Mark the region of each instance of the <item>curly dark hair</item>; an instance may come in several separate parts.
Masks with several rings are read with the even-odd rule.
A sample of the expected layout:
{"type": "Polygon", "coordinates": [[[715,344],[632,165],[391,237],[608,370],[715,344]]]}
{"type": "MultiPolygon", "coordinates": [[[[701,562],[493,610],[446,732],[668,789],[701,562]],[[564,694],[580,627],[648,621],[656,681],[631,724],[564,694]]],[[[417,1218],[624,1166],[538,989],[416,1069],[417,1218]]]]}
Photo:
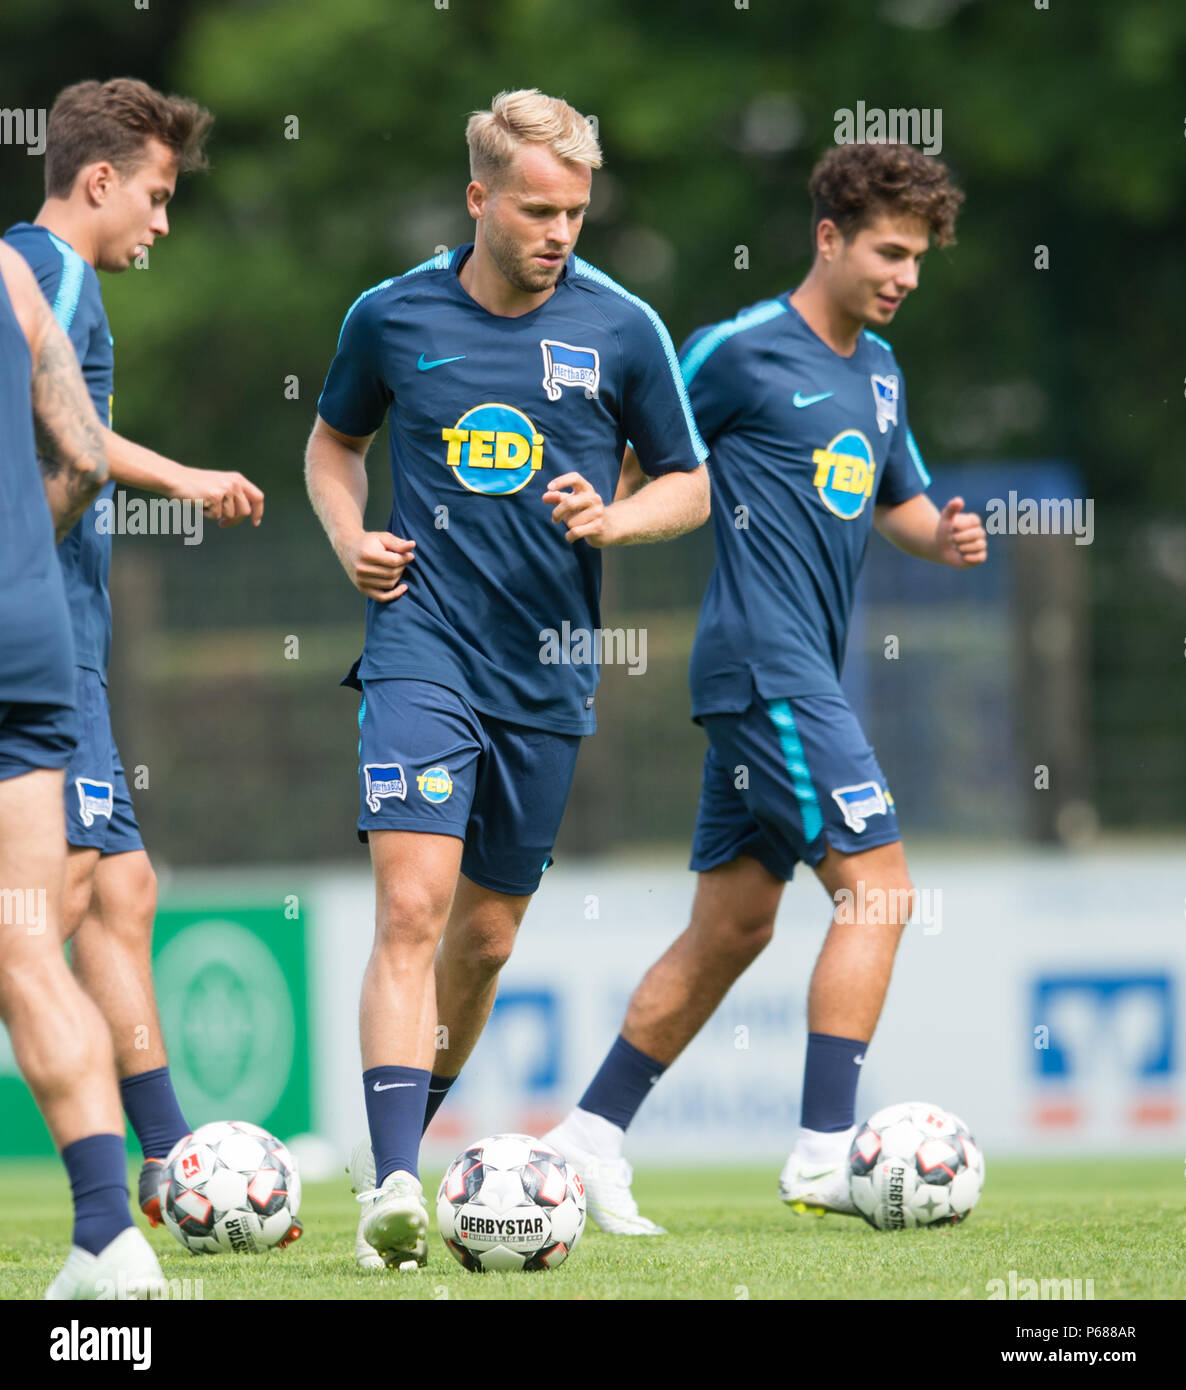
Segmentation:
{"type": "Polygon", "coordinates": [[[208,168],[203,146],[215,118],[196,102],[183,97],[163,95],[138,79],[118,78],[103,83],[93,80],[80,82],[60,91],[49,114],[45,163],[46,193],[52,197],[68,197],[80,168],[100,160],[109,161],[123,176],[131,172],[144,157],[146,141],[155,138],[174,150],[181,173],[208,168]]]}
{"type": "Polygon", "coordinates": [[[833,146],[816,164],[808,184],[813,201],[812,235],[825,217],[835,223],[847,241],[881,213],[914,215],[926,221],[937,246],[953,245],[955,217],[965,195],[951,181],[949,170],[942,162],[906,144],[854,143],[833,146]]]}

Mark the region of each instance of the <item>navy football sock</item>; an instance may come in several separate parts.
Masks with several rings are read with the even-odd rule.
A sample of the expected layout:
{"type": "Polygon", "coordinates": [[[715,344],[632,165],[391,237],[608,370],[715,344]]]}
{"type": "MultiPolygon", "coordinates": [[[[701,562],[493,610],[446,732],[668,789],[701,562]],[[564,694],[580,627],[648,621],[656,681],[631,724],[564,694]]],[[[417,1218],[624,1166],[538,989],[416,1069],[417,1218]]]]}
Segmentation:
{"type": "Polygon", "coordinates": [[[74,1207],[74,1223],[72,1243],[96,1256],[124,1230],[133,1224],[129,1208],[124,1135],[96,1134],[75,1141],[63,1148],[61,1156],[70,1180],[74,1207]]]}
{"type": "Polygon", "coordinates": [[[452,1086],[458,1078],[454,1076],[440,1076],[434,1072],[429,1080],[423,1130],[426,1130],[439,1109],[452,1086]]]}
{"type": "Polygon", "coordinates": [[[140,1144],[143,1158],[165,1158],[178,1140],[191,1132],[180,1109],[173,1087],[168,1066],[163,1066],[122,1079],[119,1084],[123,1108],[140,1144]]]}
{"type": "Polygon", "coordinates": [[[855,1122],[855,1099],[867,1042],[819,1033],[809,1033],[805,1066],[801,1111],[801,1123],[804,1128],[822,1132],[835,1132],[850,1128],[855,1122]]]}
{"type": "Polygon", "coordinates": [[[666,1065],[641,1052],[620,1036],[615,1041],[594,1078],[578,1103],[580,1109],[596,1114],[625,1130],[629,1125],[654,1084],[666,1069],[666,1065]]]}
{"type": "Polygon", "coordinates": [[[418,1152],[423,1126],[430,1074],[427,1070],[403,1066],[389,1065],[369,1068],[363,1072],[365,1099],[376,1170],[377,1188],[393,1171],[402,1170],[418,1176],[418,1152]]]}

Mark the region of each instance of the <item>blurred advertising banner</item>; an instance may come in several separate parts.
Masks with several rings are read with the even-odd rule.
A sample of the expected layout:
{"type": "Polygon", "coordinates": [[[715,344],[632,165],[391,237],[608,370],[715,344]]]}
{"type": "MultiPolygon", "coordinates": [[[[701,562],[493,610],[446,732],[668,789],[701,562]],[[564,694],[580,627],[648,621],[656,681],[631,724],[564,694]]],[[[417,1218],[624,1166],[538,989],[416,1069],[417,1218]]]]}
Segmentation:
{"type": "Polygon", "coordinates": [[[306,1132],[310,1122],[308,989],[304,918],[282,899],[274,905],[164,910],[158,914],[154,939],[154,968],[159,1007],[177,1094],[186,1117],[194,1127],[214,1119],[248,1119],[279,1135],[306,1132]]]}
{"type": "MultiPolygon", "coordinates": [[[[1182,1072],[1186,971],[1179,858],[1169,851],[1108,848],[1077,853],[922,850],[909,856],[919,904],[903,939],[886,1008],[865,1064],[857,1106],[863,1115],[891,1102],[921,1098],[951,1108],[964,1118],[990,1155],[1181,1151],[1186,1135],[1182,1072]]],[[[372,940],[373,887],[366,867],[177,876],[168,886],[155,934],[157,986],[177,1089],[192,1124],[220,1117],[254,1120],[286,1139],[315,1133],[326,1176],[365,1132],[357,1026],[359,985],[372,940]]],[[[549,870],[527,914],[486,1032],[427,1136],[426,1160],[446,1161],[467,1141],[497,1131],[543,1132],[578,1099],[618,1032],[632,988],[687,922],[695,880],[674,861],[568,860],[549,870]]],[[[710,1023],[655,1087],[631,1130],[627,1151],[642,1162],[775,1161],[790,1147],[798,1120],[808,981],[831,911],[814,875],[801,872],[784,897],[774,941],[732,990],[710,1023]]],[[[4,1038],[0,1060],[1,1153],[15,1155],[52,1152],[4,1038]]]]}
{"type": "MultiPolygon", "coordinates": [[[[866,1061],[857,1105],[863,1116],[888,1103],[921,1098],[956,1110],[991,1153],[1178,1151],[1186,1141],[1181,1050],[1186,1027],[1180,865],[1169,851],[912,853],[910,864],[919,899],[914,922],[906,929],[885,1011],[866,1061]]],[[[687,923],[695,879],[677,864],[570,860],[548,871],[523,923],[488,1029],[427,1135],[427,1155],[446,1161],[468,1140],[502,1130],[543,1131],[576,1102],[621,1026],[628,998],[641,976],[687,923]]],[[[808,983],[831,908],[813,874],[801,872],[784,897],[774,940],[732,990],[708,1025],[653,1089],[629,1134],[631,1158],[683,1162],[785,1158],[798,1122],[808,983]]],[[[369,949],[373,891],[365,875],[322,879],[316,895],[319,1130],[343,1152],[365,1133],[356,1030],[358,983],[369,949]]]]}
{"type": "MultiPolygon", "coordinates": [[[[157,915],[154,933],[154,971],[159,1009],[176,1091],[187,1120],[194,1127],[213,1119],[248,1119],[284,1136],[310,1129],[310,1030],[305,918],[296,895],[267,898],[253,892],[230,897],[211,893],[204,899],[186,895],[186,906],[164,905],[157,915]]],[[[0,1028],[0,1156],[52,1155],[54,1146],[17,1070],[7,1033],[0,1028]]],[[[139,1155],[133,1138],[130,1151],[139,1155]]]]}

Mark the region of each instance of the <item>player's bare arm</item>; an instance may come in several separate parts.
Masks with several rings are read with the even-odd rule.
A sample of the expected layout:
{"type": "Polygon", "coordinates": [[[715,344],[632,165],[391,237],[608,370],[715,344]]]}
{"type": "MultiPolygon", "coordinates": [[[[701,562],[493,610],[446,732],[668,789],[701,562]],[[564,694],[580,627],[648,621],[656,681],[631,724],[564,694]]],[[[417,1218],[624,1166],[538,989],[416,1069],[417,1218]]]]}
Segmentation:
{"type": "Polygon", "coordinates": [[[598,548],[669,540],[701,526],[709,518],[710,492],[707,468],[703,464],[695,470],[662,475],[624,496],[621,479],[614,500],[607,505],[584,476],[574,471],[551,481],[541,500],[553,505],[552,522],[565,525],[568,543],[581,539],[598,548]]]}
{"type": "Polygon", "coordinates": [[[23,258],[7,248],[0,248],[0,266],[13,306],[30,347],[32,359],[32,400],[36,443],[47,496],[58,540],[67,534],[108,479],[108,464],[97,420],[74,350],[59,326],[23,258]]]}
{"type": "Polygon", "coordinates": [[[306,481],[310,499],[335,552],[352,583],[366,596],[385,603],[401,596],[408,588],[401,580],[406,567],[414,558],[415,542],[383,532],[366,532],[364,518],[368,491],[365,459],[373,435],[360,437],[342,434],[318,415],[306,449],[306,481]]]}
{"type": "Polygon", "coordinates": [[[239,472],[187,467],[137,444],[101,426],[110,467],[110,476],[122,484],[173,498],[200,501],[206,519],[218,521],[220,527],[229,527],[249,518],[255,527],[261,523],[264,506],[264,495],[261,489],[239,472]]]}
{"type": "Polygon", "coordinates": [[[940,512],[924,493],[896,506],[877,506],[874,523],[880,533],[898,548],[915,557],[956,568],[967,568],[983,563],[987,557],[987,537],[979,515],[963,511],[964,501],[958,497],[951,499],[940,512]]]}
{"type": "Polygon", "coordinates": [[[42,334],[33,356],[32,397],[35,432],[39,460],[58,540],[70,531],[104,485],[108,475],[108,464],[98,425],[73,348],[42,300],[46,312],[42,316],[42,334]]]}
{"type": "Polygon", "coordinates": [[[624,453],[617,487],[615,491],[614,503],[630,497],[648,482],[648,478],[642,468],[632,447],[628,447],[624,453]]]}

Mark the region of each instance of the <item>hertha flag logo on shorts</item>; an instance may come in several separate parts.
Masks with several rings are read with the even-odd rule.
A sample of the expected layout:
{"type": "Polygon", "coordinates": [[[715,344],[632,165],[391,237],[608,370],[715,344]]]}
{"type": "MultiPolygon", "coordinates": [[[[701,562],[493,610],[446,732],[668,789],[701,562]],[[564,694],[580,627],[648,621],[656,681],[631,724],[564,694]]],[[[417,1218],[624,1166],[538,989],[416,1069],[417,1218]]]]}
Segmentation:
{"type": "Polygon", "coordinates": [[[373,765],[365,765],[364,771],[366,786],[366,804],[372,813],[378,813],[380,800],[393,797],[405,801],[407,794],[407,784],[401,764],[373,765]]]}
{"type": "Polygon", "coordinates": [[[540,346],[543,354],[544,368],[543,387],[550,401],[559,401],[565,386],[583,387],[586,397],[590,399],[596,397],[599,385],[599,354],[595,348],[575,346],[552,340],[540,340],[540,346]]]}
{"type": "Polygon", "coordinates": [[[79,798],[79,816],[84,826],[89,828],[94,824],[96,817],[103,816],[110,822],[113,812],[113,783],[76,778],[76,786],[79,798]]]}
{"type": "Polygon", "coordinates": [[[865,830],[868,817],[877,814],[887,814],[887,800],[877,782],[870,782],[832,789],[831,795],[843,813],[846,824],[858,834],[865,830]]]}

